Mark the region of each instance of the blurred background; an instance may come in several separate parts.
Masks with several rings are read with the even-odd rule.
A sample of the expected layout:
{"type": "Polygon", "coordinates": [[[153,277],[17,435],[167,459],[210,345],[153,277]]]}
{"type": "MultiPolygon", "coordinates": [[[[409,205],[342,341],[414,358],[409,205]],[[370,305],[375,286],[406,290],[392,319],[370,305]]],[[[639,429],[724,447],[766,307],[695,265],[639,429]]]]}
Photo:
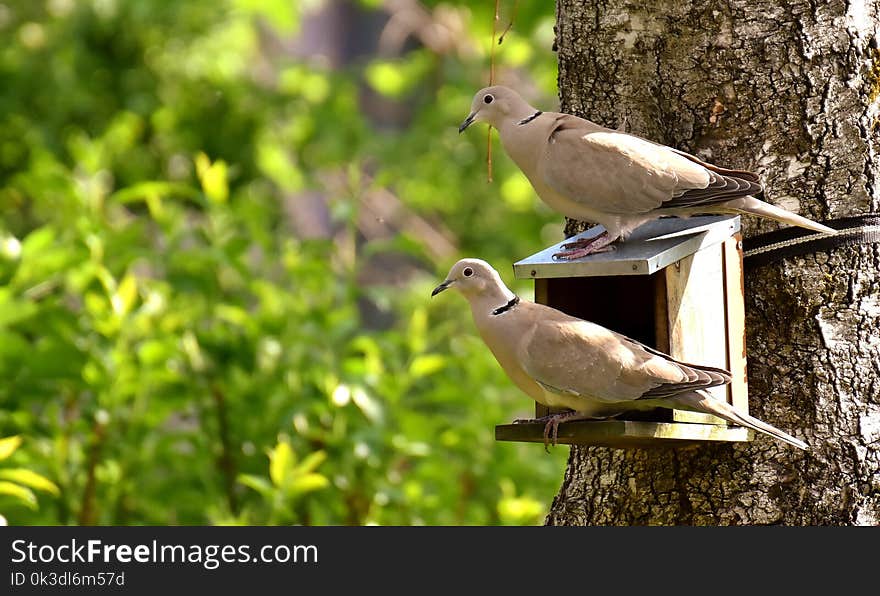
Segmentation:
{"type": "MultiPolygon", "coordinates": [[[[494,142],[494,182],[487,182],[485,125],[457,134],[475,91],[488,83],[494,1],[362,0],[0,0],[0,514],[11,524],[540,524],[561,481],[568,449],[494,442],[494,425],[534,414],[533,402],[510,383],[476,334],[465,301],[452,293],[430,300],[430,292],[457,259],[475,255],[491,262],[516,292],[531,298],[531,284],[513,281],[511,263],[562,238],[562,219],[539,204],[528,183],[494,142]]],[[[516,87],[537,106],[557,106],[552,2],[519,2],[513,28],[496,51],[497,80],[516,87]]],[[[498,31],[510,21],[514,3],[504,1],[498,31]]]]}

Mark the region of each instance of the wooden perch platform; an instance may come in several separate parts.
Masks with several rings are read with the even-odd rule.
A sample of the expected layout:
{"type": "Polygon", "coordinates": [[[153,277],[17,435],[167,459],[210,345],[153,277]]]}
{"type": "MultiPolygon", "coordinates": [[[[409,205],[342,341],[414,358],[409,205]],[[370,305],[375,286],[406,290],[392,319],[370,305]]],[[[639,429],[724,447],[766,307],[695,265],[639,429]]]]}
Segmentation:
{"type": "MultiPolygon", "coordinates": [[[[558,443],[570,445],[594,445],[623,448],[642,447],[684,447],[700,443],[713,442],[746,442],[752,439],[753,433],[749,429],[723,424],[713,424],[678,422],[658,422],[627,420],[603,420],[601,421],[574,421],[560,424],[558,428],[558,443]]],[[[541,422],[528,422],[524,423],[500,425],[495,427],[495,439],[501,441],[511,441],[544,443],[543,431],[545,424],[541,422]]]]}

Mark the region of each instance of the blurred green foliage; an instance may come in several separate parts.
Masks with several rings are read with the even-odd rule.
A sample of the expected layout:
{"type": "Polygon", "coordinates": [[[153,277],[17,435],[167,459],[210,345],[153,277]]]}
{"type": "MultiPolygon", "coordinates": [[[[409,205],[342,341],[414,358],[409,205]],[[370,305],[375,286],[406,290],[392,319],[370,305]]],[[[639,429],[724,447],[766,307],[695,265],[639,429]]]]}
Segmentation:
{"type": "MultiPolygon", "coordinates": [[[[0,8],[0,428],[0,496],[0,512],[13,524],[540,524],[560,480],[566,454],[562,447],[546,456],[540,446],[495,443],[492,426],[532,412],[532,402],[511,385],[475,333],[465,302],[449,294],[430,302],[430,290],[458,257],[477,256],[491,261],[511,284],[510,263],[560,237],[560,219],[537,206],[527,182],[495,146],[495,183],[486,183],[485,132],[456,133],[474,91],[486,83],[494,2],[411,5],[446,27],[451,44],[423,44],[414,33],[397,54],[363,53],[341,63],[287,50],[303,34],[304,20],[324,3],[286,0],[94,0],[0,1],[0,8]],[[401,225],[391,236],[371,237],[360,227],[368,195],[396,199],[404,217],[441,229],[455,250],[441,254],[417,226],[401,225]],[[330,234],[304,233],[293,225],[289,206],[316,192],[326,204],[330,234]],[[389,257],[408,266],[408,275],[383,277],[389,257]],[[390,123],[366,109],[375,103],[392,108],[390,123]]],[[[556,87],[551,5],[522,3],[513,31],[498,50],[499,73],[523,81],[549,102],[556,87]]],[[[383,2],[371,1],[355,8],[370,17],[388,19],[383,2]]],[[[527,296],[529,285],[512,284],[527,296]]]]}

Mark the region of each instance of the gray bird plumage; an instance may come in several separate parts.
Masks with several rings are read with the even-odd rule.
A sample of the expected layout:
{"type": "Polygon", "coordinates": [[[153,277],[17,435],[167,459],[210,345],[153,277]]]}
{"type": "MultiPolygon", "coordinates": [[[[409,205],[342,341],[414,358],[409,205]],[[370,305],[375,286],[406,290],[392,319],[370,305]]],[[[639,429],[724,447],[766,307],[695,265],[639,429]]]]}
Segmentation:
{"type": "Polygon", "coordinates": [[[644,223],[665,215],[685,217],[699,213],[740,213],[757,215],[826,234],[835,234],[835,230],[755,198],[763,190],[759,178],[754,173],[715,166],[687,153],[616,130],[609,129],[573,115],[541,111],[531,106],[514,91],[501,85],[483,88],[475,95],[470,113],[459,129],[463,130],[476,121],[486,121],[497,129],[505,150],[527,177],[541,199],[552,208],[570,218],[602,224],[607,232],[594,239],[585,240],[573,250],[557,255],[562,258],[575,258],[607,249],[617,239],[625,240],[633,230],[644,223]]]}

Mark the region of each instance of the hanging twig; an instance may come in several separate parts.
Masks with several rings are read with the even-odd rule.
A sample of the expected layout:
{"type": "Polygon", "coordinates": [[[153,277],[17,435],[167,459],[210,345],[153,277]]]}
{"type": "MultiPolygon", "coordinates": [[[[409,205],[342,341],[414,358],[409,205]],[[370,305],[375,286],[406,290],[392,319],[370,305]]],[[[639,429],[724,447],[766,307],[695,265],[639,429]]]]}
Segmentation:
{"type": "MultiPolygon", "coordinates": [[[[500,0],[495,0],[495,5],[494,16],[492,26],[492,38],[490,46],[490,61],[489,86],[494,85],[495,81],[495,50],[496,44],[497,24],[500,18],[500,0]]],[[[489,126],[487,132],[487,179],[490,184],[493,180],[492,171],[492,127],[489,126]]]]}
{"type": "MultiPolygon", "coordinates": [[[[516,18],[518,7],[518,0],[515,0],[511,18],[508,24],[500,36],[497,36],[497,25],[500,19],[500,0],[495,0],[495,8],[492,29],[492,39],[490,49],[490,62],[489,85],[495,85],[495,57],[496,45],[501,45],[505,36],[512,28],[516,18]]],[[[492,127],[489,125],[487,133],[487,172],[488,182],[493,182],[492,169],[492,127]]]]}
{"type": "Polygon", "coordinates": [[[507,26],[498,39],[498,45],[501,45],[507,33],[511,30],[513,26],[517,16],[518,6],[519,0],[514,0],[514,3],[511,18],[507,26]]]}

